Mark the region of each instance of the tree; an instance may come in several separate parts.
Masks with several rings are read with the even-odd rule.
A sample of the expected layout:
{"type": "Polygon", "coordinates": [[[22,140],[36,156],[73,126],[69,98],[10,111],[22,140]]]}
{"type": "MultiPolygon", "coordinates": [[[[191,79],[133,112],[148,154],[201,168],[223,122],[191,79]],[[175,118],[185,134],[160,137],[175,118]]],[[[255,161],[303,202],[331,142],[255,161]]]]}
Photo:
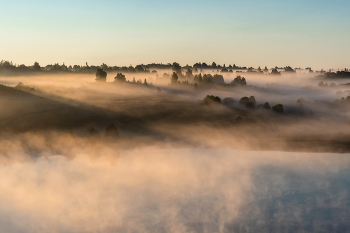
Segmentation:
{"type": "Polygon", "coordinates": [[[271,74],[278,75],[282,74],[276,69],[278,68],[274,68],[271,70],[271,74]]]}
{"type": "Polygon", "coordinates": [[[320,81],[318,85],[320,87],[328,87],[328,83],[323,83],[323,81],[320,81]]]}
{"type": "Polygon", "coordinates": [[[148,80],[144,79],[144,85],[148,85],[147,81],[148,80]]]}
{"type": "Polygon", "coordinates": [[[305,101],[305,99],[303,98],[299,98],[296,102],[298,103],[296,104],[302,105],[305,101]]]}
{"type": "Polygon", "coordinates": [[[98,130],[93,127],[90,128],[88,133],[90,138],[99,139],[101,138],[101,136],[98,130]]]}
{"type": "Polygon", "coordinates": [[[238,76],[230,83],[233,84],[244,86],[248,84],[247,83],[244,77],[238,76]]]}
{"type": "Polygon", "coordinates": [[[285,69],[285,72],[295,72],[295,70],[289,66],[287,66],[283,69],[285,69]]]}
{"type": "Polygon", "coordinates": [[[36,71],[41,71],[41,68],[38,62],[35,62],[33,66],[33,70],[36,71]]]}
{"type": "Polygon", "coordinates": [[[189,78],[193,78],[193,74],[191,69],[188,69],[186,72],[186,77],[189,78]]]}
{"type": "Polygon", "coordinates": [[[250,96],[249,98],[249,102],[251,102],[255,105],[254,106],[256,105],[256,101],[254,96],[250,96]]]}
{"type": "Polygon", "coordinates": [[[255,109],[255,104],[254,103],[249,101],[249,103],[248,101],[245,105],[247,109],[255,109]]]}
{"type": "Polygon", "coordinates": [[[217,66],[217,65],[214,61],[212,64],[212,68],[216,68],[217,66]]]}
{"type": "Polygon", "coordinates": [[[277,104],[273,106],[272,109],[274,111],[279,113],[283,113],[284,112],[284,108],[282,104],[277,104]]]}
{"type": "Polygon", "coordinates": [[[198,88],[198,86],[196,82],[194,85],[194,89],[197,90],[198,88]]]}
{"type": "Polygon", "coordinates": [[[107,126],[105,132],[105,136],[103,136],[107,139],[115,139],[119,138],[119,134],[118,130],[116,126],[112,124],[111,124],[107,126]]]}
{"type": "Polygon", "coordinates": [[[205,83],[210,84],[214,83],[213,80],[213,76],[210,74],[204,74],[203,77],[202,82],[205,83]]]}
{"type": "Polygon", "coordinates": [[[172,76],[171,77],[171,84],[176,84],[178,81],[178,76],[176,72],[173,72],[172,76]]]}
{"type": "Polygon", "coordinates": [[[199,74],[194,76],[194,82],[198,83],[197,82],[199,83],[203,81],[201,73],[199,74]]]}
{"type": "Polygon", "coordinates": [[[137,65],[135,68],[136,71],[139,72],[143,72],[144,71],[144,67],[143,69],[142,65],[137,65]]]}
{"type": "Polygon", "coordinates": [[[126,80],[125,75],[124,75],[121,73],[117,73],[117,74],[114,79],[115,79],[115,81],[125,82],[126,80]]]}
{"type": "Polygon", "coordinates": [[[243,97],[239,100],[239,104],[242,105],[244,105],[249,102],[249,98],[247,97],[243,97]]]}
{"type": "Polygon", "coordinates": [[[223,75],[216,74],[211,78],[214,83],[217,84],[225,84],[224,80],[223,75]]]}
{"type": "Polygon", "coordinates": [[[267,102],[265,102],[263,106],[263,108],[267,109],[271,109],[270,104],[267,102]]]}
{"type": "Polygon", "coordinates": [[[235,101],[234,100],[232,97],[227,97],[223,99],[222,104],[226,106],[231,107],[233,106],[235,101]]]}
{"type": "Polygon", "coordinates": [[[268,70],[267,66],[265,66],[264,71],[264,72],[268,72],[268,70]]]}
{"type": "Polygon", "coordinates": [[[106,82],[107,73],[102,69],[100,67],[98,70],[97,68],[96,75],[96,79],[94,79],[98,82],[106,82]]]}
{"type": "Polygon", "coordinates": [[[209,105],[210,104],[221,104],[221,100],[218,96],[208,95],[207,95],[204,100],[205,104],[209,105]]]}
{"type": "Polygon", "coordinates": [[[180,63],[174,62],[173,65],[173,69],[172,70],[178,74],[182,74],[182,69],[180,65],[178,64],[180,63]]]}

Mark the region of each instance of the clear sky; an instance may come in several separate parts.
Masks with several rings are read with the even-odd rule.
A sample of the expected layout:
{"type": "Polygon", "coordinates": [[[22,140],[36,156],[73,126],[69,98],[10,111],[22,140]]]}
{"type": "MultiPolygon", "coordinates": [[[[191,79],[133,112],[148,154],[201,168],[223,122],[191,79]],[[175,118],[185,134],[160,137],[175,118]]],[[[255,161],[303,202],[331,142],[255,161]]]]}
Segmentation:
{"type": "Polygon", "coordinates": [[[29,65],[37,61],[42,65],[54,63],[77,64],[92,64],[99,65],[103,63],[110,65],[134,65],[142,63],[165,63],[177,61],[182,65],[198,62],[213,62],[246,66],[282,66],[324,68],[350,68],[350,0],[296,0],[292,1],[276,0],[237,0],[195,1],[191,0],[165,1],[155,0],[143,1],[139,0],[117,1],[105,0],[95,1],[91,0],[59,1],[36,0],[28,1],[17,0],[7,1],[0,0],[0,22],[1,28],[0,59],[11,60],[15,63],[29,65]]]}

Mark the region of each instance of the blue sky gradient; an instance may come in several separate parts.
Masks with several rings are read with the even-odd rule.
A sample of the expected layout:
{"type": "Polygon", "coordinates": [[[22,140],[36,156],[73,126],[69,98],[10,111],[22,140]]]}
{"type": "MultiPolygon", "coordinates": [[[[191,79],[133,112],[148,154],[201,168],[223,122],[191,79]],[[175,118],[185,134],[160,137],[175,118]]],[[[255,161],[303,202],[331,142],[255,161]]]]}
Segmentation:
{"type": "Polygon", "coordinates": [[[0,59],[11,60],[17,63],[31,64],[37,61],[43,65],[57,62],[69,64],[94,64],[125,65],[156,62],[163,63],[177,61],[184,65],[198,62],[235,64],[245,66],[282,66],[326,68],[350,68],[350,1],[339,0],[331,1],[300,1],[278,1],[274,0],[262,1],[226,1],[222,0],[212,1],[161,1],[157,0],[145,1],[65,1],[50,2],[46,1],[13,1],[1,2],[0,24],[1,28],[0,59]]]}

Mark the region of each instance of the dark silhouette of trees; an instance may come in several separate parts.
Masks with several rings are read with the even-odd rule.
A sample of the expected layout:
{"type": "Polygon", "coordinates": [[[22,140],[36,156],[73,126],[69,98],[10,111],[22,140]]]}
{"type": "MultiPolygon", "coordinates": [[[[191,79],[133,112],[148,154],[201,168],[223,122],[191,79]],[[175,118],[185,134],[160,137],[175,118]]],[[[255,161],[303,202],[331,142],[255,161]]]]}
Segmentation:
{"type": "Polygon", "coordinates": [[[264,72],[268,72],[268,69],[265,65],[264,72]]]}
{"type": "Polygon", "coordinates": [[[193,74],[191,69],[188,69],[186,72],[185,77],[188,78],[192,79],[193,78],[193,74]]]}
{"type": "Polygon", "coordinates": [[[180,63],[175,62],[174,61],[172,70],[178,74],[182,74],[182,69],[180,65],[178,64],[180,63]]]}
{"type": "Polygon", "coordinates": [[[323,81],[320,81],[318,85],[320,87],[328,87],[328,83],[324,83],[323,81]]]}
{"type": "Polygon", "coordinates": [[[147,81],[148,80],[144,79],[144,85],[148,85],[147,81]]]}
{"type": "Polygon", "coordinates": [[[13,88],[20,90],[31,91],[35,91],[34,87],[29,86],[24,84],[21,82],[20,82],[13,88]]]}
{"type": "Polygon", "coordinates": [[[207,68],[210,68],[210,66],[205,63],[202,63],[201,68],[205,68],[203,69],[207,68]]]}
{"type": "Polygon", "coordinates": [[[194,76],[194,82],[197,83],[201,83],[203,80],[201,72],[200,74],[194,76]]]}
{"type": "Polygon", "coordinates": [[[194,69],[199,69],[203,66],[202,65],[199,61],[199,63],[195,63],[193,66],[194,69]]]}
{"type": "Polygon", "coordinates": [[[244,77],[238,76],[230,83],[235,85],[246,86],[247,84],[246,79],[244,77]]]}
{"type": "Polygon", "coordinates": [[[270,110],[271,108],[270,104],[267,102],[265,102],[263,106],[264,109],[266,109],[270,110]]]}
{"type": "Polygon", "coordinates": [[[243,97],[239,100],[239,104],[245,106],[247,102],[248,103],[249,102],[249,98],[247,97],[243,97]]]}
{"type": "Polygon", "coordinates": [[[119,133],[117,127],[113,124],[111,124],[107,126],[105,132],[105,136],[103,136],[107,139],[118,139],[119,137],[119,133]]]}
{"type": "Polygon", "coordinates": [[[239,101],[239,105],[244,106],[249,109],[254,109],[256,104],[255,97],[253,96],[249,97],[250,98],[246,97],[242,97],[239,101]]]}
{"type": "Polygon", "coordinates": [[[255,104],[252,102],[247,102],[245,105],[246,108],[249,109],[255,109],[255,104]]]}
{"type": "Polygon", "coordinates": [[[132,73],[136,72],[136,70],[133,66],[129,66],[127,70],[129,72],[134,72],[132,73]]]}
{"type": "Polygon", "coordinates": [[[211,80],[212,78],[212,80],[215,84],[219,84],[220,85],[225,84],[224,80],[223,75],[215,74],[216,75],[212,76],[211,80]]]}
{"type": "Polygon", "coordinates": [[[214,61],[211,66],[213,68],[217,68],[217,65],[214,61]]]}
{"type": "Polygon", "coordinates": [[[106,82],[107,73],[102,69],[100,68],[101,69],[97,69],[96,74],[96,79],[94,79],[98,82],[106,82]]]}
{"type": "Polygon", "coordinates": [[[256,104],[256,101],[254,96],[250,96],[249,98],[249,102],[253,103],[255,107],[256,104]]]}
{"type": "Polygon", "coordinates": [[[173,72],[172,76],[171,77],[171,84],[175,84],[178,83],[178,76],[176,72],[173,72]]]}
{"type": "Polygon", "coordinates": [[[38,62],[35,62],[33,66],[33,70],[37,72],[41,71],[41,68],[38,62]]]}
{"type": "Polygon", "coordinates": [[[221,104],[221,100],[218,96],[208,95],[207,95],[204,100],[205,104],[209,105],[212,104],[221,104]]]}
{"type": "Polygon", "coordinates": [[[226,106],[231,107],[233,106],[235,101],[234,100],[232,97],[227,97],[222,100],[222,104],[226,106]]]}
{"type": "Polygon", "coordinates": [[[142,65],[137,65],[135,68],[136,71],[139,72],[143,72],[144,71],[144,67],[143,69],[142,65]]]}
{"type": "Polygon", "coordinates": [[[292,67],[288,66],[287,66],[283,69],[285,69],[285,72],[296,72],[292,67]]]}
{"type": "Polygon", "coordinates": [[[115,81],[124,82],[126,81],[125,75],[124,75],[121,73],[117,73],[117,74],[114,78],[115,81]]]}
{"type": "Polygon", "coordinates": [[[271,72],[271,74],[278,75],[282,74],[276,69],[278,68],[273,68],[271,72]]]}
{"type": "Polygon", "coordinates": [[[213,76],[210,74],[205,74],[204,73],[202,82],[206,84],[210,84],[214,83],[213,80],[213,76]]]}
{"type": "Polygon", "coordinates": [[[98,130],[93,127],[91,127],[88,132],[90,138],[97,139],[101,139],[101,136],[98,130]]]}
{"type": "Polygon", "coordinates": [[[309,73],[313,73],[313,71],[311,67],[308,67],[304,69],[309,70],[309,73]]]}
{"type": "MultiPolygon", "coordinates": [[[[326,79],[335,79],[350,78],[350,72],[346,69],[343,71],[337,71],[336,73],[332,72],[327,72],[322,75],[319,75],[318,77],[326,79]]],[[[321,72],[322,74],[322,71],[321,72]]]]}
{"type": "Polygon", "coordinates": [[[283,113],[284,112],[284,108],[282,104],[277,104],[273,106],[272,109],[274,111],[279,113],[283,113]]]}
{"type": "Polygon", "coordinates": [[[296,102],[298,103],[296,104],[302,105],[305,101],[305,99],[303,98],[299,98],[296,102]]]}

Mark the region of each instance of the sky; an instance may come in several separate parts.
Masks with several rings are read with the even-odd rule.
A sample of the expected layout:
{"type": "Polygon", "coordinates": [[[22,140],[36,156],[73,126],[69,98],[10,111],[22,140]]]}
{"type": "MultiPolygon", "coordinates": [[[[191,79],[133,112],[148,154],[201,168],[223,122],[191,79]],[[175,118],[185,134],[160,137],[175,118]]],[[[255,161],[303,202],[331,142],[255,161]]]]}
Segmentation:
{"type": "Polygon", "coordinates": [[[169,1],[151,0],[147,1],[135,0],[122,1],[116,0],[99,0],[52,1],[36,0],[28,1],[18,0],[6,1],[0,0],[1,5],[0,12],[0,59],[10,60],[17,64],[31,65],[37,60],[42,66],[55,63],[70,65],[79,64],[98,65],[102,64],[124,66],[141,64],[178,62],[182,65],[192,65],[197,62],[224,64],[233,64],[250,67],[265,66],[269,67],[282,66],[322,68],[327,69],[332,68],[337,69],[350,68],[350,1],[346,0],[297,0],[293,1],[275,0],[233,0],[199,1],[187,0],[169,1]]]}

